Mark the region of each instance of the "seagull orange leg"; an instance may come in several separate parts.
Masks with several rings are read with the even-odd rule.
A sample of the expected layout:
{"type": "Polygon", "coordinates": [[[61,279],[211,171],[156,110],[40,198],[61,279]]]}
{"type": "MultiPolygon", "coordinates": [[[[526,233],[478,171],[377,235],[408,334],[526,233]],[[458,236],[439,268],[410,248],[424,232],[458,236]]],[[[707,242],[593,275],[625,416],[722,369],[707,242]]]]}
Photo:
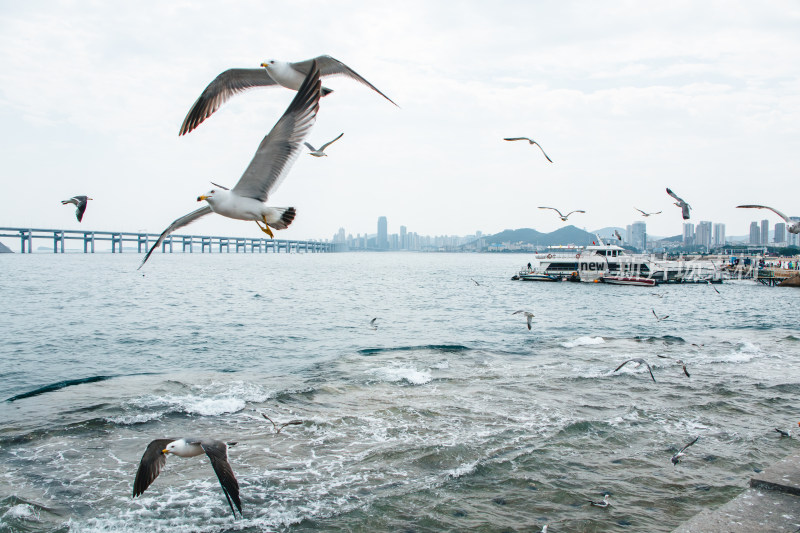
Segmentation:
{"type": "Polygon", "coordinates": [[[267,234],[272,238],[274,238],[274,236],[266,221],[266,219],[264,215],[263,217],[264,223],[264,227],[261,226],[257,220],[255,221],[258,226],[263,232],[267,234]]]}

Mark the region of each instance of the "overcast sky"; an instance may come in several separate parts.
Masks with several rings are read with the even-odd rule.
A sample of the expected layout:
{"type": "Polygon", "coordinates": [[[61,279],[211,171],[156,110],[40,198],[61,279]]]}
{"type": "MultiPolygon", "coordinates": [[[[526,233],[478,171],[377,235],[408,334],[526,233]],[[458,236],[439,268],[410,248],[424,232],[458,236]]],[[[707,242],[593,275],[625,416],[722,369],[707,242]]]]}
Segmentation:
{"type": "MultiPolygon", "coordinates": [[[[297,219],[276,238],[330,238],[341,226],[349,233],[375,233],[379,215],[387,216],[390,234],[402,226],[425,235],[484,233],[527,227],[549,232],[563,225],[552,212],[535,209],[541,205],[588,211],[569,220],[588,230],[641,220],[634,207],[664,213],[646,220],[650,235],[679,235],[683,221],[664,190],[668,186],[693,205],[692,221],[726,222],[728,235],[747,234],[750,220],[779,219],[770,212],[734,209],[739,203],[763,203],[798,216],[800,208],[800,2],[554,2],[393,2],[208,2],[193,0],[184,2],[2,2],[0,8],[0,130],[3,197],[0,226],[161,232],[174,219],[198,207],[196,197],[210,189],[209,180],[234,186],[263,137],[282,114],[295,93],[281,88],[253,90],[232,99],[191,134],[180,138],[177,131],[193,102],[216,75],[230,67],[256,68],[267,59],[298,61],[327,53],[349,65],[400,105],[400,110],[364,86],[341,76],[323,82],[336,92],[322,100],[316,124],[308,140],[318,146],[344,131],[344,137],[328,149],[329,157],[316,159],[303,153],[269,203],[298,208],[297,219]],[[93,196],[82,225],[60,200],[79,194],[93,196]],[[549,164],[535,146],[502,141],[504,136],[529,136],[539,141],[555,163],[549,164]]],[[[262,236],[255,224],[211,215],[178,233],[262,236]]]]}

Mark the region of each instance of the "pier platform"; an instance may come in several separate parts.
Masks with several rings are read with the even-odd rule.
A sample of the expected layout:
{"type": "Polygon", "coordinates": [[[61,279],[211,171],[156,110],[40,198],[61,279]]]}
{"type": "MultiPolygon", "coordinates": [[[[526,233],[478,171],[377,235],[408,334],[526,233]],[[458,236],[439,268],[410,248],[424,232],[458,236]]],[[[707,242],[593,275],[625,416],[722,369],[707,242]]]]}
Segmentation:
{"type": "Polygon", "coordinates": [[[708,533],[797,532],[800,528],[800,453],[795,453],[752,477],[748,489],[733,500],[716,509],[702,512],[673,531],[673,533],[708,533]]]}

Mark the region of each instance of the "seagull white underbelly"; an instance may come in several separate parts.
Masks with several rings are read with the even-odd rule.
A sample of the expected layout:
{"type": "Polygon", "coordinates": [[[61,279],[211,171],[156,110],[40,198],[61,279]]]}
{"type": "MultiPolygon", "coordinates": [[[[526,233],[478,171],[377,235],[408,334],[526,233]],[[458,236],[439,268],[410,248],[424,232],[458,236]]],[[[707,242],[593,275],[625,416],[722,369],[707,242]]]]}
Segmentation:
{"type": "Polygon", "coordinates": [[[283,211],[270,207],[256,199],[230,194],[222,201],[209,202],[211,209],[216,213],[226,217],[240,220],[255,221],[263,221],[265,217],[268,224],[279,222],[283,211]]]}
{"type": "Polygon", "coordinates": [[[269,68],[268,72],[275,82],[284,87],[295,90],[299,89],[305,79],[305,75],[294,69],[286,63],[282,65],[276,65],[269,68]]]}

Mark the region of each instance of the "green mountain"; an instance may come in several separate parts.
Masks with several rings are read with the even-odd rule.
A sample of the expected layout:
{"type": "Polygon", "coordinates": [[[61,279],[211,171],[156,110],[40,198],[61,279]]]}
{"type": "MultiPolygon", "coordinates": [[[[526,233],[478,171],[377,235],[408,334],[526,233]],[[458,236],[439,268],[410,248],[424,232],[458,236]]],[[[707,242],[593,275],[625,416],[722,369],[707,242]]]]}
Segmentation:
{"type": "Polygon", "coordinates": [[[550,233],[542,233],[530,228],[524,228],[513,230],[508,229],[494,235],[486,236],[486,242],[491,243],[511,242],[516,243],[520,242],[542,246],[565,245],[571,244],[578,245],[589,245],[597,240],[595,235],[580,229],[572,225],[568,225],[550,233]]]}

